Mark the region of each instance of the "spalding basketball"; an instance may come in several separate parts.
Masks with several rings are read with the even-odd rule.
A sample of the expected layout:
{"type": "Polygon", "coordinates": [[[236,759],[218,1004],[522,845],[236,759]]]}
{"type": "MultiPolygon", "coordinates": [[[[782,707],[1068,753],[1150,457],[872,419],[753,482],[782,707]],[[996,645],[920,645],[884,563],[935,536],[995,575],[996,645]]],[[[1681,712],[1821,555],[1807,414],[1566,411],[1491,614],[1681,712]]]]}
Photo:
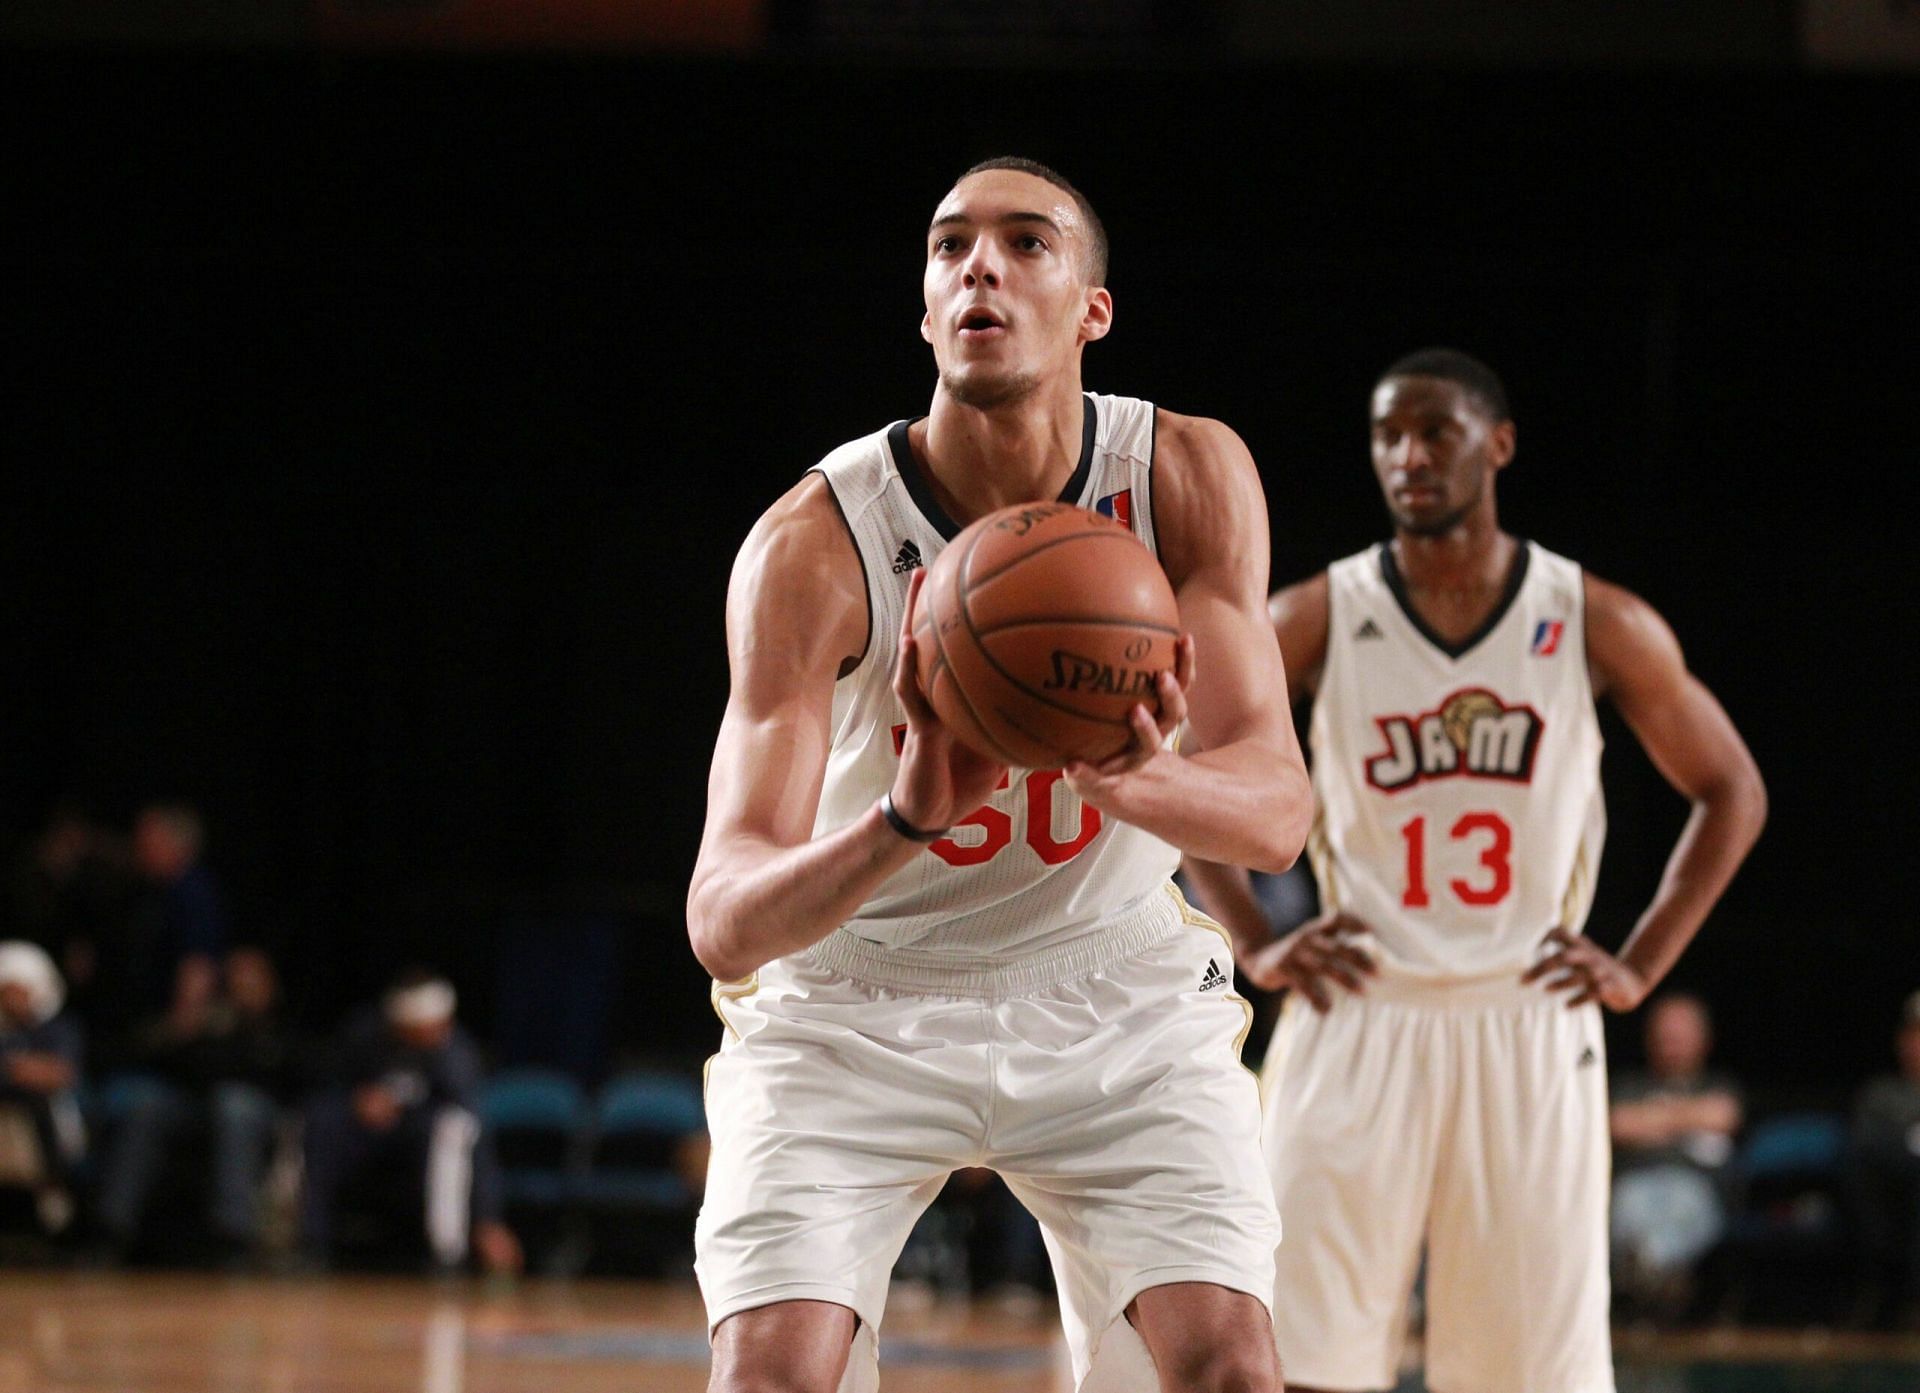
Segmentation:
{"type": "Polygon", "coordinates": [[[1179,622],[1175,596],[1154,555],[1124,526],[1095,512],[1059,502],[1005,508],[974,521],[939,555],[922,585],[913,622],[919,679],[941,721],[976,751],[1014,767],[1052,769],[1074,760],[1099,761],[1122,751],[1133,737],[1127,714],[1136,703],[1158,711],[1157,674],[1174,668],[1179,622]]]}

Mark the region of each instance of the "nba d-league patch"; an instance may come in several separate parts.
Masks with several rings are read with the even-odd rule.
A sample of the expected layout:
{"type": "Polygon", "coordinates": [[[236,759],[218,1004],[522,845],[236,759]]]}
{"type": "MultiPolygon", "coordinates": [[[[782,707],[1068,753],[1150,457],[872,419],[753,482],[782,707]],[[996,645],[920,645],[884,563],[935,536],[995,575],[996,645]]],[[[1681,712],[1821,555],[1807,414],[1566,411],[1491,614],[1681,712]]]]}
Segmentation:
{"type": "Polygon", "coordinates": [[[1132,531],[1131,508],[1131,488],[1100,498],[1096,504],[1096,511],[1132,531]]]}
{"type": "Polygon", "coordinates": [[[1534,631],[1531,644],[1531,652],[1533,656],[1541,657],[1552,656],[1558,649],[1564,632],[1565,624],[1560,620],[1542,620],[1537,625],[1534,631]]]}

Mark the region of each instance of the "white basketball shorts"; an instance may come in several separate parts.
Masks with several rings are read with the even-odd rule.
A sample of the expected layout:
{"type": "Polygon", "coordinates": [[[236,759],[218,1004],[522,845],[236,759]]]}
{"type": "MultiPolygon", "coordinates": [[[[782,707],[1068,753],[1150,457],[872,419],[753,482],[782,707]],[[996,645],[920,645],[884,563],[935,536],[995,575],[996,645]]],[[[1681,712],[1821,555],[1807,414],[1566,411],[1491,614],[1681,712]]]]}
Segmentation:
{"type": "Polygon", "coordinates": [[[1296,992],[1284,1007],[1264,1072],[1266,1149],[1288,1242],[1279,1250],[1273,1318],[1287,1383],[1342,1393],[1394,1387],[1412,1283],[1426,1245],[1426,1380],[1441,1393],[1612,1393],[1606,1218],[1610,1164],[1603,1037],[1597,1005],[1568,1010],[1565,996],[1518,983],[1518,971],[1480,979],[1424,980],[1384,970],[1359,998],[1335,988],[1336,1005],[1322,1016],[1296,992]]]}
{"type": "Polygon", "coordinates": [[[1103,1337],[1142,1290],[1174,1282],[1211,1282],[1270,1300],[1278,1225],[1259,1143],[1258,1083],[1238,1059],[1251,1011],[1231,986],[1232,959],[1223,934],[1166,886],[1083,939],[1038,956],[928,971],[843,933],[764,968],[751,982],[714,988],[726,1033],[706,1079],[712,1158],[696,1234],[697,1270],[711,1329],[740,1310],[797,1298],[847,1305],[864,1323],[842,1388],[871,1387],[872,1333],[882,1321],[890,1271],[914,1222],[956,1167],[995,1169],[1041,1223],[1055,1270],[1076,1381],[1086,1381],[1103,1337]]]}

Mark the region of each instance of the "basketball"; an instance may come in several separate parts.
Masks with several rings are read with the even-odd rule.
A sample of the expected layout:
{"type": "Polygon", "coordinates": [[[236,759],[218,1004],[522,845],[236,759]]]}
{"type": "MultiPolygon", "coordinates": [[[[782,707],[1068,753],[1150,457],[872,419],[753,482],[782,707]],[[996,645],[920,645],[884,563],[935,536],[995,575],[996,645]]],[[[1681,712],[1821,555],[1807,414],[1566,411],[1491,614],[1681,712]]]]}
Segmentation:
{"type": "Polygon", "coordinates": [[[1011,506],[980,518],[964,529],[935,561],[922,585],[914,625],[919,682],[942,722],[976,751],[1014,767],[1051,770],[1074,760],[1099,761],[1121,752],[1133,737],[1127,714],[1137,702],[1158,711],[1157,674],[1174,668],[1179,622],[1175,596],[1156,558],[1126,527],[1096,512],[1062,503],[1011,506]]]}

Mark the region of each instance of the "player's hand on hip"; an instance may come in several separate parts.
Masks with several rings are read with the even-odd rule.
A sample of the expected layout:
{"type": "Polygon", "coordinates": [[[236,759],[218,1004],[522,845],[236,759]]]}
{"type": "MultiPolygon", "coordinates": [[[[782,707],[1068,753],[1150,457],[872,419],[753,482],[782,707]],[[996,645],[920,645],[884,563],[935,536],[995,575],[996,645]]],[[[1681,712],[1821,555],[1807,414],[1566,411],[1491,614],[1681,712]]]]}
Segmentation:
{"type": "Polygon", "coordinates": [[[1195,644],[1191,634],[1182,634],[1176,641],[1174,669],[1162,671],[1156,679],[1157,712],[1138,702],[1127,713],[1132,735],[1127,747],[1102,762],[1074,761],[1066,765],[1063,772],[1067,783],[1082,800],[1100,808],[1103,795],[1109,793],[1115,784],[1162,755],[1173,755],[1173,738],[1189,714],[1186,694],[1193,682],[1196,666],[1195,644]]]}
{"type": "Polygon", "coordinates": [[[1540,983],[1547,991],[1570,991],[1569,1009],[1595,1000],[1611,1011],[1624,1012],[1634,1009],[1645,999],[1651,984],[1632,968],[1589,939],[1558,927],[1547,933],[1545,941],[1555,949],[1533,965],[1521,976],[1524,983],[1540,983]]]}
{"type": "Polygon", "coordinates": [[[1374,958],[1351,941],[1353,936],[1367,932],[1366,924],[1344,913],[1335,912],[1315,918],[1252,953],[1239,965],[1250,982],[1266,991],[1290,988],[1303,993],[1317,1012],[1331,1009],[1335,984],[1358,995],[1365,991],[1365,978],[1378,974],[1374,958]]]}
{"type": "Polygon", "coordinates": [[[893,689],[907,716],[907,730],[902,749],[900,766],[891,793],[895,812],[914,826],[927,829],[946,828],[985,804],[1006,773],[1006,767],[979,754],[958,739],[942,723],[919,683],[915,641],[912,631],[917,602],[926,572],[920,569],[912,574],[900,634],[893,689]]]}

